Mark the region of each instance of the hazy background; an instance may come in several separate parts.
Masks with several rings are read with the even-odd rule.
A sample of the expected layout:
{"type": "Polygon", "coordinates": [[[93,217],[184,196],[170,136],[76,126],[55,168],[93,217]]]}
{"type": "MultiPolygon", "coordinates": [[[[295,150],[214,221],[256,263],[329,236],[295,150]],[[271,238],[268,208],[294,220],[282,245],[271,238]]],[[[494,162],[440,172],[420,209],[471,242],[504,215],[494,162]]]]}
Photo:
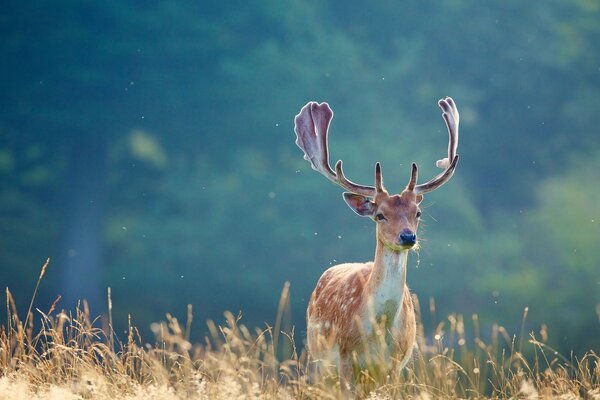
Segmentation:
{"type": "Polygon", "coordinates": [[[291,281],[291,317],[302,339],[306,302],[319,276],[331,263],[372,260],[375,245],[373,222],[355,216],[343,203],[340,190],[312,171],[294,142],[293,117],[308,100],[328,101],[336,113],[330,133],[331,158],[343,160],[349,178],[371,185],[374,161],[381,161],[388,189],[399,191],[408,181],[410,161],[417,161],[423,181],[437,173],[434,163],[446,153],[447,135],[436,102],[441,96],[453,96],[461,112],[460,163],[452,183],[426,197],[421,252],[410,256],[408,282],[422,302],[427,332],[450,313],[479,314],[485,333],[496,320],[518,334],[523,308],[529,306],[528,331],[548,325],[550,343],[562,351],[600,349],[600,39],[600,3],[593,1],[524,2],[520,1],[214,1],[178,2],[134,1],[107,2],[66,0],[51,2],[6,1],[0,14],[0,288],[9,287],[25,313],[41,265],[48,256],[52,258],[37,304],[44,311],[59,293],[65,309],[84,296],[98,315],[106,311],[106,287],[112,287],[115,324],[125,327],[129,313],[151,342],[148,326],[170,312],[183,318],[187,304],[193,304],[195,340],[201,339],[207,317],[221,323],[223,310],[243,311],[243,321],[251,326],[273,323],[282,285],[291,281]],[[436,298],[436,316],[429,316],[429,298],[436,298]]]}

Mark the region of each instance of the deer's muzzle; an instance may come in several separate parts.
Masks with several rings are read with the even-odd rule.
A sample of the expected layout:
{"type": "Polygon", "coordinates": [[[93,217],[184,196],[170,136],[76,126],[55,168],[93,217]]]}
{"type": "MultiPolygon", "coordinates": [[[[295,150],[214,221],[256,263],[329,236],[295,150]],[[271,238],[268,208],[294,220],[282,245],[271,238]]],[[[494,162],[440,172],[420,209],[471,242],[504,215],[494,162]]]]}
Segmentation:
{"type": "Polygon", "coordinates": [[[415,245],[417,239],[416,234],[412,231],[408,229],[404,229],[399,235],[399,239],[400,245],[404,246],[405,247],[411,247],[415,245]]]}

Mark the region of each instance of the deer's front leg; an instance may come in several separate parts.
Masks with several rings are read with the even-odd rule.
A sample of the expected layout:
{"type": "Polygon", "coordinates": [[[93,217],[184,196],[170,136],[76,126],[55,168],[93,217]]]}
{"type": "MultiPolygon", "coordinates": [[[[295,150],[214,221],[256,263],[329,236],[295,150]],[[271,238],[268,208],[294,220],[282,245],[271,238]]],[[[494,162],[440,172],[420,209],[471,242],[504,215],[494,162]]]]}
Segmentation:
{"type": "Polygon", "coordinates": [[[351,357],[350,354],[344,354],[340,353],[340,357],[339,361],[340,363],[339,367],[340,383],[342,393],[345,397],[349,397],[352,392],[353,392],[352,379],[353,370],[351,357]]]}

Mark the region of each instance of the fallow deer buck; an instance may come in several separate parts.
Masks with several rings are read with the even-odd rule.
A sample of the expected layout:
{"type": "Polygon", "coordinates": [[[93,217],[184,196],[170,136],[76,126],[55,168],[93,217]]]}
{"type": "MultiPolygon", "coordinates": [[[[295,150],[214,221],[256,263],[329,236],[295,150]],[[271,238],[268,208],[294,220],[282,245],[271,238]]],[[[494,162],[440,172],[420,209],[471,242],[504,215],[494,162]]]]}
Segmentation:
{"type": "Polygon", "coordinates": [[[431,192],[450,180],[460,159],[456,153],[458,141],[459,114],[452,98],[447,97],[438,101],[449,133],[448,156],[435,164],[444,171],[426,183],[417,184],[417,165],[413,162],[409,183],[401,193],[390,195],[384,188],[380,164],[375,165],[375,187],[353,183],[344,176],[341,160],[337,162],[334,171],[329,164],[328,129],[333,113],[327,103],[308,102],[295,118],[296,143],[303,151],[312,168],[349,192],[342,193],[344,200],[357,215],[372,218],[376,223],[376,248],[374,261],[363,263],[346,263],[331,267],[322,274],[311,296],[307,311],[307,343],[310,354],[317,360],[331,359],[332,354],[337,361],[340,375],[345,386],[349,384],[355,367],[365,366],[371,360],[377,360],[379,370],[383,359],[386,370],[395,365],[401,370],[410,359],[415,343],[416,328],[414,307],[406,281],[406,264],[408,251],[417,244],[417,230],[421,214],[419,207],[425,193],[431,192]],[[376,356],[370,352],[379,352],[376,356]]]}

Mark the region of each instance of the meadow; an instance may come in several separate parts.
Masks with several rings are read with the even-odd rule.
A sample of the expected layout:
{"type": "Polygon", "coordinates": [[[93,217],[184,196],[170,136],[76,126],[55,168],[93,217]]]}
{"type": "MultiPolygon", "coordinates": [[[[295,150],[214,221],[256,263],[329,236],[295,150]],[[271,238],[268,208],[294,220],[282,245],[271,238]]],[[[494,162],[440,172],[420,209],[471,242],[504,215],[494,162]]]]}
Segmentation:
{"type": "MultiPolygon", "coordinates": [[[[105,318],[93,317],[85,300],[73,311],[59,309],[60,296],[46,312],[35,307],[35,296],[48,264],[42,268],[27,314],[21,319],[10,290],[6,289],[7,320],[0,329],[0,399],[247,399],[344,399],[334,368],[317,372],[309,356],[296,346],[298,331],[281,331],[289,298],[289,285],[283,287],[275,325],[252,330],[240,322],[241,317],[226,311],[224,324],[207,321],[209,333],[203,343],[190,343],[190,336],[193,311],[189,305],[186,321],[180,321],[167,313],[164,321],[152,324],[151,328],[155,335],[154,345],[143,340],[137,328],[130,323],[125,337],[121,341],[113,330],[111,293],[108,289],[109,306],[105,318]]],[[[477,315],[471,316],[474,333],[465,332],[465,315],[452,314],[438,324],[432,335],[426,335],[419,324],[418,346],[407,369],[383,375],[362,371],[358,375],[355,390],[359,398],[374,399],[402,398],[407,399],[460,398],[521,399],[600,399],[600,356],[592,350],[581,356],[560,354],[545,343],[548,333],[543,325],[539,332],[509,332],[501,325],[493,325],[491,335],[480,335],[477,315]],[[482,336],[490,336],[489,342],[483,341],[482,336]]],[[[525,326],[528,310],[524,309],[521,327],[525,326]]]]}

